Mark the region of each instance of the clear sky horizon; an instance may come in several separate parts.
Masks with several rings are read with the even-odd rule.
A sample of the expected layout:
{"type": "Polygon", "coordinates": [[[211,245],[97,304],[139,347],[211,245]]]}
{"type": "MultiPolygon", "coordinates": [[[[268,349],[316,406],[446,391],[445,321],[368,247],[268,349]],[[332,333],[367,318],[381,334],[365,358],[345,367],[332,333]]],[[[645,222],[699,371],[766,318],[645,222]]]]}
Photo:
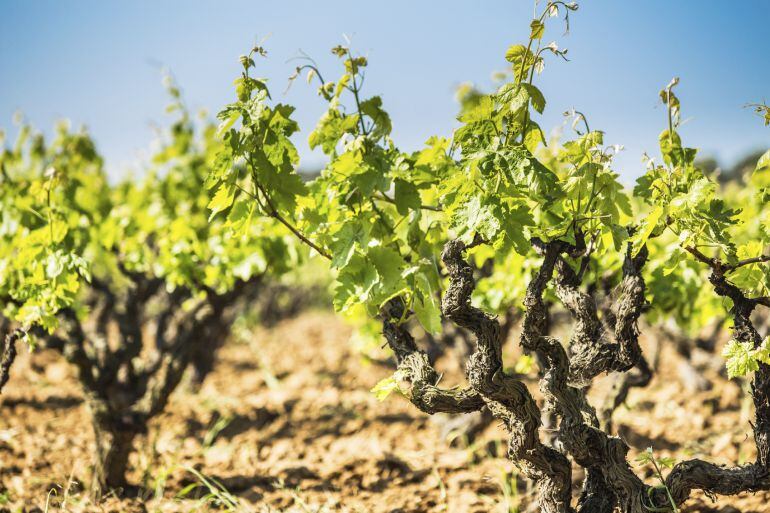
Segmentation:
{"type": "MultiPolygon", "coordinates": [[[[155,136],[152,126],[166,126],[172,119],[163,113],[167,98],[161,83],[161,67],[170,68],[181,87],[186,102],[193,110],[207,109],[211,116],[234,96],[232,82],[239,74],[238,56],[264,37],[269,59],[258,61],[258,75],[269,78],[275,100],[295,105],[302,132],[297,141],[305,168],[322,166],[322,155],[308,151],[306,137],[325,108],[314,88],[299,80],[285,95],[286,81],[297,63],[288,61],[303,51],[315,58],[326,76],[335,77],[340,69],[328,50],[348,34],[356,51],[370,58],[364,92],[381,95],[393,121],[393,139],[405,150],[418,149],[431,134],[449,136],[456,125],[455,88],[467,81],[489,90],[492,73],[506,68],[505,48],[526,40],[534,3],[529,0],[442,1],[438,2],[392,0],[388,2],[349,1],[167,1],[100,2],[93,0],[0,0],[0,126],[13,136],[12,116],[18,110],[37,128],[49,133],[55,120],[68,117],[75,126],[85,124],[94,137],[113,178],[140,167],[155,136]]],[[[563,23],[551,20],[544,39],[569,48],[570,63],[550,59],[543,74],[535,79],[549,101],[539,122],[546,132],[565,123],[561,113],[573,107],[586,113],[592,127],[606,132],[605,143],[626,146],[615,166],[627,184],[642,172],[641,153],[657,154],[657,136],[665,126],[665,110],[659,105],[658,92],[673,76],[680,76],[684,142],[729,165],[751,150],[770,147],[770,132],[745,104],[770,100],[770,1],[584,0],[571,18],[570,34],[564,35],[563,23]]]]}

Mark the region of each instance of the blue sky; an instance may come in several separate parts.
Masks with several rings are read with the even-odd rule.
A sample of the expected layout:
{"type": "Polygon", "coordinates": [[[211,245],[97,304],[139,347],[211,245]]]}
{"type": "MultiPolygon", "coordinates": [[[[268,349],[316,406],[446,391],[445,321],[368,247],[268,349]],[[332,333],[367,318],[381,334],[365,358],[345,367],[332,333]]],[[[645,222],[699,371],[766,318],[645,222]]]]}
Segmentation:
{"type": "MultiPolygon", "coordinates": [[[[511,44],[525,41],[534,6],[531,0],[425,1],[390,0],[385,2],[335,0],[319,1],[198,1],[0,0],[0,125],[13,133],[12,116],[18,109],[36,126],[47,132],[57,118],[70,118],[75,125],[86,124],[93,134],[113,176],[121,176],[146,154],[156,127],[168,124],[160,70],[164,65],[172,70],[190,107],[208,109],[212,115],[233,97],[232,82],[239,72],[238,57],[265,36],[270,58],[258,62],[260,76],[269,77],[275,99],[296,105],[303,135],[297,140],[305,166],[318,166],[321,157],[308,151],[305,137],[324,108],[314,89],[300,80],[284,95],[285,85],[300,49],[317,59],[326,76],[334,76],[339,69],[328,50],[348,34],[355,49],[370,59],[364,91],[381,95],[393,119],[395,141],[404,149],[417,149],[432,134],[449,135],[456,124],[455,87],[466,80],[488,88],[493,71],[505,69],[504,51],[511,44]]],[[[562,112],[572,107],[587,113],[592,128],[606,131],[606,143],[626,145],[616,165],[627,182],[640,174],[642,151],[656,153],[657,135],[665,126],[665,110],[658,105],[657,92],[674,76],[680,76],[685,142],[729,163],[753,148],[770,146],[770,130],[743,105],[770,99],[770,3],[766,1],[585,0],[571,18],[571,32],[564,37],[562,24],[552,21],[544,38],[569,49],[570,62],[551,60],[537,81],[548,101],[545,114],[539,121],[548,130],[563,123],[562,112]]]]}

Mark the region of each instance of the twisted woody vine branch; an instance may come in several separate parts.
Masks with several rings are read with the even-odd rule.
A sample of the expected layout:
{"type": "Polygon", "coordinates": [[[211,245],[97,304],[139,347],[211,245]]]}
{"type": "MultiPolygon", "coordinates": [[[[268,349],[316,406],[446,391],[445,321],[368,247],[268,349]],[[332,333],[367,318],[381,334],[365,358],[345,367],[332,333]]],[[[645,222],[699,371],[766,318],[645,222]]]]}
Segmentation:
{"type": "MultiPolygon", "coordinates": [[[[548,18],[573,14],[578,4],[552,0],[532,21],[527,45],[511,45],[505,56],[510,65],[509,78],[490,94],[467,86],[460,91],[459,127],[450,138],[431,137],[420,151],[402,152],[390,137],[393,126],[379,96],[365,97],[362,86],[368,61],[345,45],[332,48],[344,70],[336,81],[321,80],[318,65],[307,57],[292,79],[305,72],[328,108],[309,137],[310,147],[319,147],[329,159],[319,178],[304,184],[297,177],[298,155],[289,138],[298,130],[291,106],[272,102],[266,81],[253,77],[254,59],[267,53],[259,45],[241,59],[243,70],[236,84],[237,100],[219,112],[219,133],[226,145],[208,181],[214,195],[212,211],[240,227],[258,217],[277,217],[302,242],[328,262],[336,277],[334,304],[338,312],[359,312],[380,320],[383,335],[397,362],[396,377],[409,382],[408,399],[422,412],[465,414],[487,409],[509,430],[508,457],[538,488],[540,509],[546,513],[675,511],[695,490],[726,495],[768,489],[769,349],[750,321],[753,308],[770,304],[767,294],[750,290],[751,279],[769,259],[752,245],[753,232],[744,230],[740,244],[730,239],[731,230],[742,230],[738,211],[718,197],[715,183],[694,165],[695,150],[683,147],[677,131],[680,107],[673,80],[660,94],[668,114],[668,128],[659,136],[663,164],[651,160],[630,197],[611,167],[617,148],[605,147],[603,133],[590,129],[585,115],[575,110],[575,122],[586,126],[573,140],[548,144],[535,118],[547,104],[534,82],[551,56],[565,58],[567,50],[543,41],[548,18]],[[628,462],[629,445],[612,433],[612,412],[623,402],[631,386],[645,386],[653,372],[639,342],[641,315],[693,320],[696,316],[684,307],[710,283],[717,297],[730,298],[735,341],[728,367],[754,373],[756,463],[728,469],[698,459],[679,463],[657,487],[640,478],[628,462]],[[452,388],[440,387],[440,375],[411,332],[416,323],[425,331],[436,335],[447,322],[473,335],[475,348],[465,365],[467,384],[452,388]],[[525,383],[504,369],[502,328],[495,314],[514,305],[523,312],[520,346],[540,363],[540,406],[525,383]],[[606,372],[618,376],[613,392],[599,413],[588,401],[587,391],[595,379],[606,372]],[[552,303],[565,308],[573,322],[571,339],[562,341],[549,335],[548,322],[552,303]],[[586,469],[581,492],[573,502],[572,464],[586,469]],[[685,279],[684,274],[702,261],[710,266],[709,278],[685,279]],[[556,417],[554,437],[540,436],[545,414],[556,417]],[[703,247],[719,250],[721,258],[705,256],[703,247]],[[666,279],[687,284],[678,288],[665,284],[666,279]],[[677,299],[670,290],[687,291],[677,299]]],[[[770,167],[769,156],[760,167],[770,167]]]]}

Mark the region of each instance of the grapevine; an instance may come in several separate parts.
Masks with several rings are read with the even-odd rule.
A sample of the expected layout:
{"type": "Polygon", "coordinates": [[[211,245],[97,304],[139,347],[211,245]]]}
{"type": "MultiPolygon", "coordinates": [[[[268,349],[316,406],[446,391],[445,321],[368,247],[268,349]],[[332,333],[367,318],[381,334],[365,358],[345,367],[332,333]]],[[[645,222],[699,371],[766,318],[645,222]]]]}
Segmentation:
{"type": "MultiPolygon", "coordinates": [[[[535,81],[549,58],[567,54],[555,43],[543,44],[547,18],[562,15],[568,21],[577,4],[552,1],[532,20],[529,42],[507,49],[512,78],[489,95],[473,89],[464,99],[453,138],[429,137],[423,150],[402,152],[389,136],[394,127],[378,96],[367,97],[361,87],[368,60],[343,45],[331,50],[342,61],[343,73],[336,82],[324,81],[314,62],[297,68],[320,82],[319,95],[329,107],[308,139],[311,147],[320,147],[330,160],[319,178],[302,188],[296,177],[297,153],[289,138],[298,129],[288,105],[272,104],[266,80],[253,78],[254,56],[267,53],[259,46],[242,59],[243,73],[238,82],[238,100],[220,112],[226,165],[211,173],[214,198],[225,198],[220,209],[245,210],[278,219],[318,255],[327,260],[336,277],[335,308],[342,313],[359,307],[380,320],[384,337],[398,364],[398,372],[375,388],[380,398],[408,382],[407,398],[424,413],[471,413],[487,407],[509,430],[508,456],[526,476],[538,484],[540,509],[546,512],[593,511],[676,511],[694,489],[725,495],[770,488],[767,454],[769,420],[767,345],[754,329],[750,316],[756,306],[767,306],[764,236],[732,235],[741,211],[719,197],[716,183],[695,165],[696,151],[683,146],[678,131],[681,106],[675,92],[676,78],[660,92],[667,114],[667,128],[660,136],[661,165],[649,158],[648,169],[630,194],[611,169],[615,148],[605,146],[603,132],[591,130],[586,114],[575,112],[577,138],[549,147],[536,120],[547,104],[535,81]],[[639,343],[639,320],[647,310],[659,319],[674,316],[687,323],[697,314],[674,292],[661,290],[663,276],[692,274],[684,288],[691,297],[712,286],[715,296],[728,299],[735,340],[726,350],[730,374],[754,373],[752,388],[756,410],[755,437],[759,455],[755,464],[726,469],[698,459],[675,464],[665,480],[655,460],[661,485],[647,485],[633,470],[626,457],[630,447],[611,432],[611,415],[631,386],[649,383],[651,368],[639,343]],[[477,288],[478,264],[492,259],[495,272],[513,258],[526,259],[530,274],[523,290],[521,349],[537,356],[544,406],[540,408],[526,385],[503,368],[501,325],[493,315],[474,305],[474,293],[479,304],[490,306],[494,287],[477,288]],[[476,347],[466,365],[467,385],[442,389],[439,375],[411,332],[414,317],[425,331],[436,333],[446,320],[474,335],[476,347]],[[595,378],[604,373],[623,375],[609,404],[598,414],[585,394],[595,378]],[[552,296],[571,314],[574,332],[566,344],[548,334],[547,322],[552,296]],[[586,470],[578,505],[572,505],[572,464],[586,470]],[[540,432],[544,411],[557,416],[556,437],[544,441],[540,432]],[[647,281],[653,283],[652,300],[649,304],[647,281]]],[[[501,269],[503,280],[517,278],[501,269]]]]}

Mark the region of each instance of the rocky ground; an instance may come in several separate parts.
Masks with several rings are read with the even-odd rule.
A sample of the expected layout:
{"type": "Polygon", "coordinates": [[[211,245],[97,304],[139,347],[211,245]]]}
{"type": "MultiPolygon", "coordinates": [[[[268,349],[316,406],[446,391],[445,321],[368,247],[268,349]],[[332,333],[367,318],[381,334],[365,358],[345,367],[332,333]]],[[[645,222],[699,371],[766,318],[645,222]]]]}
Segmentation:
{"type": "MultiPolygon", "coordinates": [[[[234,341],[223,349],[219,366],[196,395],[186,388],[177,392],[168,411],[154,421],[146,437],[139,440],[129,479],[144,490],[135,498],[107,497],[96,503],[85,490],[90,474],[89,450],[93,440],[79,389],[69,366],[52,353],[40,352],[20,357],[9,386],[0,398],[0,512],[70,511],[75,512],[207,511],[286,512],[407,512],[508,513],[531,510],[532,490],[505,456],[505,432],[495,423],[470,447],[450,447],[440,433],[440,424],[416,410],[397,393],[380,403],[368,389],[392,372],[386,365],[365,362],[350,345],[350,329],[328,313],[306,313],[269,329],[259,329],[242,341],[234,341]]],[[[721,377],[718,364],[703,373],[713,384],[711,391],[692,393],[680,381],[679,357],[664,344],[660,360],[660,371],[648,389],[632,391],[627,405],[617,412],[617,431],[634,448],[632,456],[652,446],[657,455],[676,458],[703,457],[725,464],[750,461],[754,456],[750,428],[751,405],[739,384],[721,377]]],[[[693,495],[683,512],[768,512],[770,493],[736,498],[718,498],[715,502],[702,495],[693,495]]],[[[462,377],[450,356],[442,361],[449,383],[462,377]]],[[[635,464],[652,484],[651,471],[635,464]]],[[[601,395],[606,387],[598,386],[594,395],[601,395]]]]}

